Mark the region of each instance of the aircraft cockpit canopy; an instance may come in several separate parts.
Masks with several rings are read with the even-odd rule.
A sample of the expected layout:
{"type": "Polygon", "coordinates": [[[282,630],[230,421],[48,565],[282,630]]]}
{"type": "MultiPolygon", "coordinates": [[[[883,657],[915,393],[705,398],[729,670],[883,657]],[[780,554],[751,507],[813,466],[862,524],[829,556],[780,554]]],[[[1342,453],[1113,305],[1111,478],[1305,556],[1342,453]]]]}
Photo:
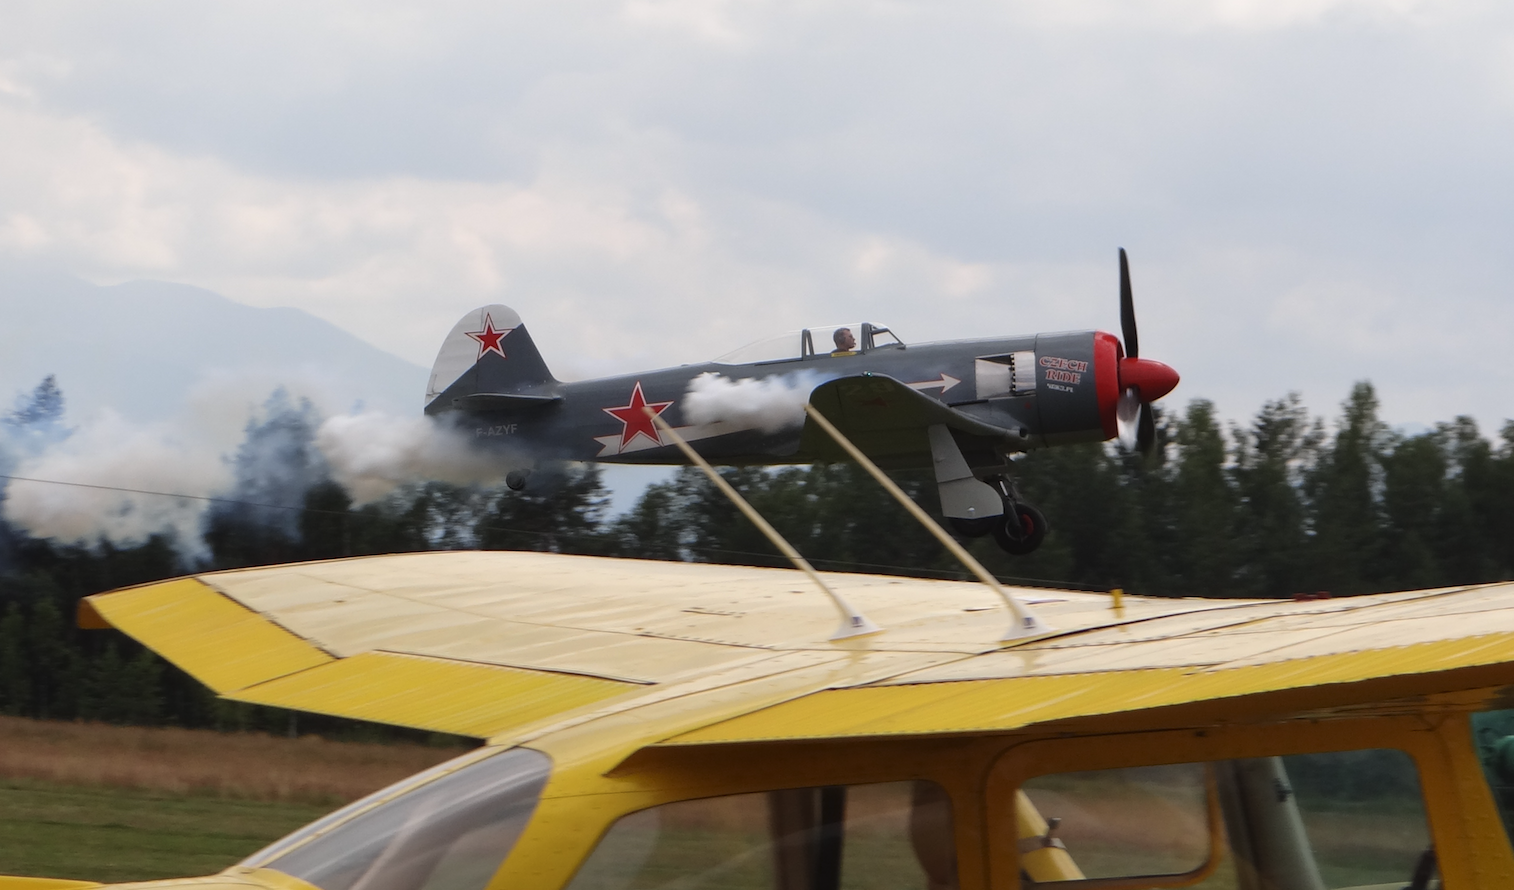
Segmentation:
{"type": "Polygon", "coordinates": [[[823,357],[852,355],[884,348],[903,348],[904,344],[888,327],[865,322],[853,322],[816,326],[788,332],[750,344],[714,359],[719,364],[743,364],[790,361],[823,357]]]}

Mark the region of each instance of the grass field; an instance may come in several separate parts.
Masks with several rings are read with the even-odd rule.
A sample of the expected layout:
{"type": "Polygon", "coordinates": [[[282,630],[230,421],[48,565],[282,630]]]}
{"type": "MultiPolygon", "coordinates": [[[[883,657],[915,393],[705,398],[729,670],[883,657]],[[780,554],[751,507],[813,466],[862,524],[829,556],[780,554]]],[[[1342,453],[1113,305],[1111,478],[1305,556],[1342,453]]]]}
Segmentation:
{"type": "Polygon", "coordinates": [[[460,753],[462,749],[331,742],[312,737],[295,739],[191,730],[132,728],[0,718],[0,874],[34,875],[114,882],[213,873],[338,806],[460,753]]]}
{"type": "Polygon", "coordinates": [[[331,808],[320,805],[162,794],[138,790],[60,786],[33,782],[0,782],[0,873],[72,878],[108,882],[129,881],[212,873],[228,867],[273,840],[314,819],[331,808]]]}

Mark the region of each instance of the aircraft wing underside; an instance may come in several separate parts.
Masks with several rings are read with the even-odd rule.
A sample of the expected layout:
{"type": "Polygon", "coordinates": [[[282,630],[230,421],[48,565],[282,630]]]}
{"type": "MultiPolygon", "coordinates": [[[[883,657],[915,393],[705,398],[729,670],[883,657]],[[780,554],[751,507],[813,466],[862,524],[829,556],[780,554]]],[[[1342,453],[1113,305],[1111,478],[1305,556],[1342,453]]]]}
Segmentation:
{"type": "MultiPolygon", "coordinates": [[[[821,384],[812,391],[809,401],[865,453],[876,459],[899,455],[928,455],[930,451],[927,430],[932,425],[943,425],[961,434],[1021,448],[1024,438],[1019,430],[1001,427],[973,417],[886,375],[869,374],[841,378],[821,384]]],[[[821,460],[835,460],[845,457],[840,447],[812,422],[807,421],[801,437],[800,452],[821,460]]]]}

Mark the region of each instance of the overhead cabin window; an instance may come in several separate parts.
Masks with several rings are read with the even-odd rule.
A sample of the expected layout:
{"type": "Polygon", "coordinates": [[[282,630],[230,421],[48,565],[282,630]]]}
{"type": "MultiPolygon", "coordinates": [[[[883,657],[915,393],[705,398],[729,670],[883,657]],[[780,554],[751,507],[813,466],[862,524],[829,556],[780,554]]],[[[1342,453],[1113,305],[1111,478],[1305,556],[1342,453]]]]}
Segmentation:
{"type": "Polygon", "coordinates": [[[552,767],[549,758],[538,752],[518,747],[459,767],[448,763],[348,806],[241,862],[241,866],[273,868],[325,890],[482,890],[503,862],[531,815],[552,767]]]}
{"type": "Polygon", "coordinates": [[[1439,885],[1417,775],[1410,756],[1400,751],[1382,749],[1090,771],[1041,776],[1025,782],[1012,803],[1016,827],[1022,887],[1123,888],[1196,887],[1208,890],[1330,890],[1379,886],[1423,890],[1439,885]]]}
{"type": "Polygon", "coordinates": [[[695,890],[955,890],[957,883],[951,805],[944,791],[933,783],[922,781],[784,790],[677,802],[626,816],[612,826],[570,884],[568,890],[650,890],[655,887],[695,890]]]}

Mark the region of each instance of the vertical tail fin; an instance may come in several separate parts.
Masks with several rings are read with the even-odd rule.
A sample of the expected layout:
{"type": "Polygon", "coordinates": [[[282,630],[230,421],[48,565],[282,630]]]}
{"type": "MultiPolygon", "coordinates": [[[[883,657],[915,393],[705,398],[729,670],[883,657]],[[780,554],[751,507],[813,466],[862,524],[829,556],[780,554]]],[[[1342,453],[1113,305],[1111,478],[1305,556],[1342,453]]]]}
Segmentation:
{"type": "Polygon", "coordinates": [[[434,414],[453,409],[471,397],[494,395],[544,395],[556,383],[516,312],[508,307],[496,304],[469,312],[456,324],[443,343],[434,364],[427,389],[425,413],[434,414]]]}

